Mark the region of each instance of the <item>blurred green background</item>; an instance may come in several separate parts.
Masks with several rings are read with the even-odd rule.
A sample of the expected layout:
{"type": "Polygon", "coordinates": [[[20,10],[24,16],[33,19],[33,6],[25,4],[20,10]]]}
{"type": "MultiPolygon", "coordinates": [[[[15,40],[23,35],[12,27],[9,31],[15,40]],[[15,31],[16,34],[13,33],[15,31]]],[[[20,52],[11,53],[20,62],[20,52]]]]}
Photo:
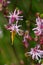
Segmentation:
{"type": "MultiPolygon", "coordinates": [[[[30,47],[29,45],[28,49],[24,49],[26,48],[24,47],[22,42],[23,38],[18,35],[17,34],[14,39],[14,43],[13,47],[11,44],[11,40],[10,35],[11,35],[9,31],[8,31],[4,28],[4,24],[8,23],[7,22],[7,19],[4,17],[3,12],[4,11],[0,12],[0,26],[3,32],[3,36],[4,37],[0,38],[0,65],[6,65],[4,64],[10,65],[14,65],[12,64],[17,65],[32,65],[30,57],[26,58],[25,56],[25,52],[29,51],[30,48],[35,46],[36,44],[36,42],[32,41],[30,42],[29,40],[30,47]]],[[[33,27],[35,27],[34,23],[35,25],[35,13],[38,12],[43,13],[43,0],[10,0],[11,2],[8,6],[9,11],[13,11],[16,7],[23,11],[23,13],[24,19],[23,17],[24,20],[19,23],[22,25],[22,29],[25,31],[26,30],[30,30],[30,34],[34,39],[35,36],[32,30],[33,27]],[[26,21],[28,21],[29,25],[29,27],[27,26],[26,21]]]]}

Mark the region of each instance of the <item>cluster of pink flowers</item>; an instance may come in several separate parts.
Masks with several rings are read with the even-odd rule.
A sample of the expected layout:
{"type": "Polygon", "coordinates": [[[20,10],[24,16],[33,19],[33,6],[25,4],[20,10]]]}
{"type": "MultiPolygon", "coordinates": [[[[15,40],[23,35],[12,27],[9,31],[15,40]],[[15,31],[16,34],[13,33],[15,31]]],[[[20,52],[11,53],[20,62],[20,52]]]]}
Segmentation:
{"type": "Polygon", "coordinates": [[[11,30],[9,31],[12,32],[14,31],[20,35],[21,35],[20,32],[23,31],[19,28],[23,25],[18,25],[19,20],[23,20],[23,16],[21,16],[19,15],[23,12],[17,9],[15,9],[14,12],[10,13],[9,11],[9,14],[11,14],[5,17],[9,18],[9,22],[8,25],[4,25],[7,30],[11,30]]]}
{"type": "Polygon", "coordinates": [[[40,42],[39,43],[43,45],[43,19],[38,16],[36,19],[36,24],[34,24],[38,26],[37,27],[32,29],[33,30],[34,30],[35,35],[38,36],[39,36],[40,42]]]}
{"type": "MultiPolygon", "coordinates": [[[[20,29],[21,26],[23,26],[18,24],[19,20],[23,20],[23,16],[21,15],[22,13],[23,12],[18,9],[15,9],[14,12],[9,12],[9,15],[6,16],[9,20],[7,25],[4,25],[6,29],[10,31],[11,33],[14,32],[18,33],[18,35],[23,36],[23,43],[26,48],[28,48],[29,44],[28,41],[31,40],[29,41],[34,40],[35,41],[35,39],[33,39],[30,35],[28,30],[27,30],[24,32],[25,31],[20,29]]],[[[31,51],[26,53],[28,54],[33,58],[31,59],[40,61],[41,59],[42,57],[43,59],[43,50],[40,50],[40,46],[41,45],[39,44],[43,45],[43,19],[42,19],[38,16],[36,19],[36,24],[34,24],[38,26],[37,27],[32,29],[34,32],[36,37],[39,37],[38,41],[39,39],[40,41],[39,42],[40,44],[39,43],[35,48],[31,48],[31,51]]],[[[13,35],[12,38],[13,40],[13,35]]]]}
{"type": "MultiPolygon", "coordinates": [[[[41,45],[43,45],[43,19],[41,18],[40,17],[38,12],[37,15],[38,15],[36,19],[36,24],[34,25],[38,26],[32,29],[34,31],[35,35],[38,39],[35,39],[31,37],[28,30],[25,31],[20,28],[23,26],[18,24],[20,20],[23,20],[23,16],[21,15],[22,13],[23,12],[18,9],[16,9],[12,12],[9,12],[8,11],[9,15],[5,15],[5,16],[8,20],[8,24],[6,25],[7,24],[4,25],[7,30],[8,30],[12,33],[11,38],[12,36],[12,44],[14,39],[13,38],[13,33],[12,32],[13,32],[21,36],[23,36],[23,41],[22,41],[26,49],[29,47],[29,43],[28,43],[30,39],[30,41],[34,40],[32,41],[37,41],[38,40],[39,41],[37,45],[33,48],[31,48],[31,49],[28,53],[27,51],[28,56],[29,54],[33,60],[37,60],[39,64],[39,65],[43,65],[39,63],[41,62],[41,60],[43,57],[43,50],[41,49],[40,48],[41,45]]],[[[8,0],[0,0],[0,11],[4,10],[2,9],[4,8],[8,7],[6,6],[11,2],[8,0]]],[[[20,63],[23,64],[25,63],[21,60],[20,63]]],[[[0,35],[2,33],[1,29],[0,31],[0,35]]],[[[6,12],[4,13],[6,14],[6,12]]]]}
{"type": "Polygon", "coordinates": [[[36,38],[34,39],[30,39],[37,42],[38,41],[37,45],[33,48],[31,48],[30,52],[27,52],[26,55],[28,56],[32,56],[30,57],[34,60],[37,60],[38,62],[38,64],[35,65],[43,65],[39,63],[42,63],[41,62],[42,57],[43,59],[43,49],[41,49],[41,45],[43,48],[43,19],[41,17],[40,19],[39,13],[37,13],[36,24],[34,24],[38,27],[31,29],[34,31],[36,38]]]}

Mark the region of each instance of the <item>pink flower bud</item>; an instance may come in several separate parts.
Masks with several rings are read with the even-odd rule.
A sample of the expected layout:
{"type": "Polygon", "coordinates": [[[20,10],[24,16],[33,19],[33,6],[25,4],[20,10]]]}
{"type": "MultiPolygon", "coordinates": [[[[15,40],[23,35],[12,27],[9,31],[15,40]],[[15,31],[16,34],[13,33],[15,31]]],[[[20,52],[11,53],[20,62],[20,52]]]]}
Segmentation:
{"type": "Polygon", "coordinates": [[[28,48],[29,45],[27,41],[23,41],[24,47],[27,48],[28,48]]]}

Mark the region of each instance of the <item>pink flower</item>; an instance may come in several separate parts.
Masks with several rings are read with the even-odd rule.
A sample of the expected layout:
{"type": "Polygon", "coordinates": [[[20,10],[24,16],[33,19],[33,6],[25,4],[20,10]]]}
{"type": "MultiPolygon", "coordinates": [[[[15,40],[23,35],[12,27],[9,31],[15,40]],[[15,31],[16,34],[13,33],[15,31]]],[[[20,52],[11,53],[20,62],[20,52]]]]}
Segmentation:
{"type": "Polygon", "coordinates": [[[26,48],[28,48],[29,44],[27,41],[27,40],[24,36],[23,43],[26,48]]]}
{"type": "Polygon", "coordinates": [[[14,25],[13,24],[11,25],[5,25],[5,28],[8,30],[10,30],[10,32],[14,31],[14,25]]]}
{"type": "Polygon", "coordinates": [[[43,57],[43,50],[36,50],[40,53],[41,57],[42,59],[43,57]]]}
{"type": "Polygon", "coordinates": [[[31,29],[34,30],[35,35],[37,36],[41,35],[41,29],[38,27],[31,29]]]}
{"type": "Polygon", "coordinates": [[[18,25],[18,21],[17,20],[15,25],[14,23],[14,28],[16,32],[20,35],[20,34],[21,28],[20,30],[21,25],[18,25]]]}
{"type": "Polygon", "coordinates": [[[20,35],[21,35],[20,31],[21,31],[20,27],[22,26],[17,24],[19,23],[17,21],[16,24],[10,24],[12,25],[8,24],[10,25],[5,25],[5,28],[8,30],[10,30],[10,32],[14,31],[20,35]]]}
{"type": "Polygon", "coordinates": [[[36,24],[34,25],[37,25],[40,29],[41,24],[41,20],[39,16],[37,19],[36,17],[36,24]]]}
{"type": "Polygon", "coordinates": [[[25,47],[28,48],[29,45],[28,40],[32,40],[32,39],[29,34],[29,31],[27,29],[24,34],[23,41],[25,47]]]}
{"type": "Polygon", "coordinates": [[[38,26],[37,27],[32,29],[32,31],[33,29],[36,36],[43,35],[43,19],[39,19],[41,18],[39,17],[37,18],[36,19],[36,24],[34,24],[38,26]]]}
{"type": "Polygon", "coordinates": [[[15,9],[13,13],[9,13],[11,12],[8,13],[11,15],[7,16],[9,18],[9,22],[10,24],[14,22],[16,19],[16,21],[20,20],[24,20],[22,18],[24,17],[19,15],[23,12],[19,10],[17,10],[15,9]]]}
{"type": "Polygon", "coordinates": [[[39,60],[39,57],[41,60],[43,53],[43,51],[42,51],[35,47],[36,48],[31,48],[31,51],[27,53],[31,55],[33,60],[35,60],[33,59],[39,60]]]}
{"type": "Polygon", "coordinates": [[[36,35],[37,36],[41,35],[41,31],[42,33],[41,28],[41,20],[38,16],[38,18],[36,18],[36,24],[34,24],[38,26],[37,27],[32,29],[33,31],[34,29],[34,32],[36,35]]]}

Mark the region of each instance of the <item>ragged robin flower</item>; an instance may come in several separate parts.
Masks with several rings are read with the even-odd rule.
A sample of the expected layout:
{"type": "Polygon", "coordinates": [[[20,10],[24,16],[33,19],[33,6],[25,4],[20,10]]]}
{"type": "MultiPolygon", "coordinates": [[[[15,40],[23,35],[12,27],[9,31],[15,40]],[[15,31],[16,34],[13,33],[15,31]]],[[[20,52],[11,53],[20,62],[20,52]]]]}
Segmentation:
{"type": "Polygon", "coordinates": [[[39,16],[36,18],[36,24],[34,24],[38,26],[37,27],[32,29],[32,31],[33,29],[36,36],[42,35],[41,34],[41,20],[39,16]]]}
{"type": "Polygon", "coordinates": [[[14,31],[20,35],[20,30],[21,32],[23,31],[19,28],[22,26],[17,24],[19,23],[17,21],[16,24],[10,24],[12,25],[8,24],[10,25],[5,25],[5,28],[8,30],[10,30],[10,32],[14,31]]]}
{"type": "Polygon", "coordinates": [[[10,15],[9,16],[5,16],[9,18],[9,22],[10,24],[14,22],[14,21],[23,20],[23,16],[21,16],[19,15],[23,12],[22,11],[15,9],[14,12],[11,13],[9,12],[10,15]]]}
{"type": "Polygon", "coordinates": [[[11,33],[12,45],[13,43],[14,37],[16,33],[19,33],[17,34],[21,36],[23,33],[22,32],[24,31],[20,29],[21,25],[20,24],[19,26],[17,21],[16,24],[13,24],[5,25],[5,27],[8,31],[9,29],[11,33]]]}
{"type": "Polygon", "coordinates": [[[32,58],[33,60],[37,59],[35,60],[39,60],[42,58],[43,52],[43,51],[38,49],[35,47],[36,48],[31,48],[31,51],[26,53],[28,54],[33,57],[32,58]],[[40,59],[39,59],[39,58],[40,58],[40,59]]]}

